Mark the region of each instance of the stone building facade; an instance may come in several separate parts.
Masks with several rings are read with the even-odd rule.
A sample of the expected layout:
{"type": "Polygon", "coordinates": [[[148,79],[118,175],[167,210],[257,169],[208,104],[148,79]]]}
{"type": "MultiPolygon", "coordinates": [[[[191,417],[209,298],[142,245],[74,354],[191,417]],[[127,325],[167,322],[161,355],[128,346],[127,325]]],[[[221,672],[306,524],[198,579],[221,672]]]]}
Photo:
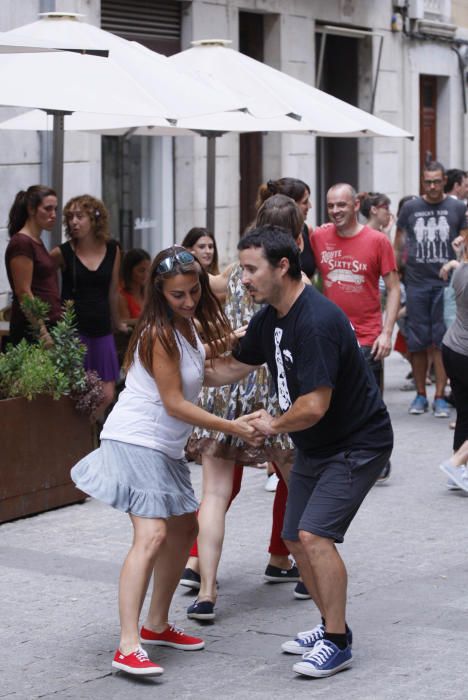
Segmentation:
{"type": "MultiPolygon", "coordinates": [[[[310,184],[313,205],[308,222],[318,223],[324,219],[324,194],[329,185],[338,180],[351,181],[357,189],[383,191],[391,197],[394,209],[401,195],[418,192],[420,169],[425,159],[436,157],[448,167],[468,168],[466,94],[468,59],[468,6],[464,0],[233,0],[133,0],[129,14],[123,0],[4,0],[0,6],[0,30],[7,30],[36,20],[39,12],[59,11],[83,13],[85,20],[169,54],[189,47],[192,40],[215,38],[231,40],[232,47],[352,103],[413,133],[414,141],[382,138],[327,139],[295,134],[225,135],[217,140],[217,162],[215,231],[223,262],[234,258],[240,231],[251,216],[255,189],[261,181],[286,175],[299,177],[310,184]]],[[[144,246],[153,253],[170,241],[180,241],[190,226],[205,224],[206,174],[206,140],[199,136],[121,138],[67,133],[66,138],[64,198],[87,191],[102,196],[111,209],[114,234],[127,245],[144,246]]],[[[0,253],[6,244],[5,222],[13,196],[22,187],[49,178],[50,140],[43,132],[0,132],[0,253]]],[[[5,300],[6,279],[0,267],[0,308],[5,300]]],[[[53,89],[53,76],[36,76],[44,82],[44,90],[53,89]]],[[[12,116],[16,111],[0,107],[0,119],[12,116]]]]}

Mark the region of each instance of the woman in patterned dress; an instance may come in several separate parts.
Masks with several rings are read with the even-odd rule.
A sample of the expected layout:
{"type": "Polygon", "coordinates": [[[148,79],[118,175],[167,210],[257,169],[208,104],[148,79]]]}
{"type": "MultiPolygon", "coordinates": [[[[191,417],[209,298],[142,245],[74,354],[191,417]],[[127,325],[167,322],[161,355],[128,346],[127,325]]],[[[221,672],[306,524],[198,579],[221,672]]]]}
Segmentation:
{"type": "MultiPolygon", "coordinates": [[[[266,580],[283,581],[299,581],[299,575],[280,536],[287,493],[287,481],[293,458],[293,447],[288,435],[271,436],[261,448],[252,448],[235,437],[197,428],[192,434],[187,449],[188,455],[202,460],[203,483],[199,522],[198,549],[193,548],[181,583],[192,588],[199,586],[198,598],[187,610],[188,617],[203,620],[213,620],[217,592],[216,575],[223,545],[226,510],[239,490],[243,466],[269,461],[274,464],[280,477],[273,514],[274,523],[270,548],[270,562],[266,571],[266,580]],[[197,555],[200,572],[200,579],[195,570],[197,555]]],[[[262,407],[272,413],[279,412],[273,381],[266,367],[261,367],[236,384],[224,387],[204,389],[199,404],[211,413],[231,419],[262,407]]],[[[227,283],[224,275],[211,279],[212,287],[216,294],[227,291],[225,312],[233,328],[238,328],[248,323],[260,306],[254,303],[241,282],[242,270],[238,263],[229,268],[227,283]]],[[[256,225],[277,224],[290,231],[300,244],[303,221],[302,213],[291,198],[281,195],[270,198],[259,210],[256,225]]]]}

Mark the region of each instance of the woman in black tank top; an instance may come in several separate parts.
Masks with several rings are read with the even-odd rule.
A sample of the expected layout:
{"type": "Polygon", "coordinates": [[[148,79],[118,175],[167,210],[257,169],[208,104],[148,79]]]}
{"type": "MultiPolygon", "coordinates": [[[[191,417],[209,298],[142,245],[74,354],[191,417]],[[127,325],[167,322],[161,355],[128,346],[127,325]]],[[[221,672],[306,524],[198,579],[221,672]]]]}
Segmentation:
{"type": "Polygon", "coordinates": [[[113,334],[114,330],[128,331],[127,326],[120,321],[118,310],[118,281],[120,265],[120,253],[117,243],[110,239],[107,210],[101,201],[89,195],[83,195],[72,199],[64,207],[64,219],[68,241],[52,250],[51,254],[62,271],[62,300],[74,300],[80,338],[86,347],[85,365],[86,369],[96,371],[104,383],[104,400],[98,411],[98,417],[102,416],[114,399],[115,383],[119,376],[119,368],[113,334]]]}

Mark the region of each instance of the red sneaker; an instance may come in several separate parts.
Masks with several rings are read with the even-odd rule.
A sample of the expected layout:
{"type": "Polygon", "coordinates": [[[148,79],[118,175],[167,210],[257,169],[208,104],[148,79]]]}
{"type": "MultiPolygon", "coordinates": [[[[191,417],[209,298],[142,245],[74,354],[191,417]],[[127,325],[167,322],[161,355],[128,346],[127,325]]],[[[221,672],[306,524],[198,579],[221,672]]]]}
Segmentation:
{"type": "Polygon", "coordinates": [[[185,634],[183,630],[171,624],[161,633],[154,632],[143,626],[140,632],[140,636],[142,643],[150,645],[158,645],[167,646],[183,650],[196,650],[203,649],[205,644],[202,639],[185,634]]]}
{"type": "Polygon", "coordinates": [[[111,664],[113,667],[120,670],[133,675],[150,676],[158,676],[162,674],[165,669],[150,661],[146,652],[140,647],[129,655],[123,655],[118,648],[111,664]]]}

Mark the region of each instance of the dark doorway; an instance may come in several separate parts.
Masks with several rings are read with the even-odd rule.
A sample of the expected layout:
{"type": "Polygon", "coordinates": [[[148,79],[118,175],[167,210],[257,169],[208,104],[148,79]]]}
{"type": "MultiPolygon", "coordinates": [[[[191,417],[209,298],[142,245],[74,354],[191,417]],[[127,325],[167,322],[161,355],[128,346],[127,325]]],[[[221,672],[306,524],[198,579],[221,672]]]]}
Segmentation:
{"type": "Polygon", "coordinates": [[[420,174],[429,162],[437,159],[436,140],[436,134],[437,122],[436,118],[437,110],[437,78],[434,76],[424,75],[420,75],[420,174]]]}
{"type": "MultiPolygon", "coordinates": [[[[263,156],[263,147],[262,136],[259,132],[249,134],[241,134],[239,138],[240,142],[240,234],[254,220],[256,212],[255,207],[255,202],[257,190],[263,179],[263,170],[262,166],[263,156]]],[[[264,23],[262,15],[248,12],[239,12],[239,51],[256,60],[263,61],[264,57],[264,23]]]]}
{"type": "MultiPolygon", "coordinates": [[[[317,33],[316,50],[317,65],[322,40],[326,37],[321,82],[318,88],[340,99],[358,107],[358,39],[328,34],[317,33]]],[[[356,138],[322,138],[317,138],[317,187],[316,198],[317,220],[318,225],[327,221],[326,210],[326,193],[330,186],[339,182],[346,182],[351,184],[358,190],[358,146],[356,138]]]]}

